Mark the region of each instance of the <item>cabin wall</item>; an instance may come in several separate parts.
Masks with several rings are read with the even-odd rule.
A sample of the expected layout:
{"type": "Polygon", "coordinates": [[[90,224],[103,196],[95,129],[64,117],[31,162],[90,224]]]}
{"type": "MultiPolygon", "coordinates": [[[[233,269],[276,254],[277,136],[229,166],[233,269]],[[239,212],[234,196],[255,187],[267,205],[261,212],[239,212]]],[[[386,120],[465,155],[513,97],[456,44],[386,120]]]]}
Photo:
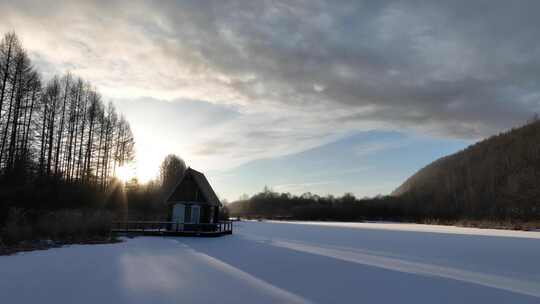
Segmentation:
{"type": "Polygon", "coordinates": [[[214,223],[215,223],[219,222],[219,218],[220,208],[216,206],[212,208],[214,208],[214,223]]]}
{"type": "Polygon", "coordinates": [[[208,223],[210,222],[209,217],[209,206],[205,205],[206,206],[201,206],[201,214],[200,219],[201,223],[208,223]]]}

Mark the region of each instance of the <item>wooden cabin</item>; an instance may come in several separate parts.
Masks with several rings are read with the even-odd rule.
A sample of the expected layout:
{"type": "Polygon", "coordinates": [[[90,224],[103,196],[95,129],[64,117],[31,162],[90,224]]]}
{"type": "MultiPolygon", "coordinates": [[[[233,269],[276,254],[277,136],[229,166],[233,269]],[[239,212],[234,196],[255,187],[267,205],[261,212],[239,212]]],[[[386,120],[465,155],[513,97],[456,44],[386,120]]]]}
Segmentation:
{"type": "MultiPolygon", "coordinates": [[[[199,228],[205,226],[204,224],[213,224],[219,222],[219,214],[222,204],[209,183],[204,174],[189,167],[185,172],[183,176],[166,199],[166,204],[168,211],[170,222],[173,222],[171,229],[181,231],[185,230],[189,227],[199,226],[199,228]]],[[[209,228],[213,225],[207,225],[209,228]]]]}
{"type": "Polygon", "coordinates": [[[195,236],[214,237],[232,234],[233,228],[233,223],[229,220],[220,220],[219,215],[222,205],[206,178],[202,173],[190,168],[188,168],[182,177],[175,186],[165,200],[168,216],[168,221],[129,221],[113,223],[111,233],[127,233],[131,235],[172,236],[195,236]]]}

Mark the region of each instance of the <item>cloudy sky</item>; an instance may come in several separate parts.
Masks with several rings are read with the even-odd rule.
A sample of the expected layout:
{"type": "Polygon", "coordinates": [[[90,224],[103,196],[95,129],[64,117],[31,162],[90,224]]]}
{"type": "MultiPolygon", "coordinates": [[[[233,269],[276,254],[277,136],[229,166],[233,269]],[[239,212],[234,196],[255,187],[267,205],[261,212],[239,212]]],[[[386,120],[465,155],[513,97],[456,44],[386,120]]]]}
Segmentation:
{"type": "Polygon", "coordinates": [[[175,153],[185,158],[189,165],[208,174],[217,191],[222,197],[233,200],[243,193],[253,194],[266,184],[279,191],[329,193],[352,192],[359,196],[389,193],[409,175],[438,157],[460,150],[472,142],[523,122],[540,110],[540,1],[475,0],[433,1],[277,1],[199,1],[119,1],[16,1],[0,0],[0,32],[15,30],[45,78],[69,71],[90,81],[123,112],[131,123],[137,140],[137,173],[143,180],[152,177],[165,154],[175,153]]]}

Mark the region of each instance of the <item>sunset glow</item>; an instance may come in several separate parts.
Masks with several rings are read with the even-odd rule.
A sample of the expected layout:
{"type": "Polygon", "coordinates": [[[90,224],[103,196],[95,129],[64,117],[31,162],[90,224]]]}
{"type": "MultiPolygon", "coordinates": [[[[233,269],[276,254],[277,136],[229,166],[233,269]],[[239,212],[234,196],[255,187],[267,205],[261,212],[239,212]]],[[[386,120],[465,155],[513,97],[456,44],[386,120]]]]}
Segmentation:
{"type": "Polygon", "coordinates": [[[131,165],[126,165],[124,166],[118,167],[116,170],[116,177],[120,180],[124,182],[126,182],[136,177],[138,178],[134,169],[131,165]]]}

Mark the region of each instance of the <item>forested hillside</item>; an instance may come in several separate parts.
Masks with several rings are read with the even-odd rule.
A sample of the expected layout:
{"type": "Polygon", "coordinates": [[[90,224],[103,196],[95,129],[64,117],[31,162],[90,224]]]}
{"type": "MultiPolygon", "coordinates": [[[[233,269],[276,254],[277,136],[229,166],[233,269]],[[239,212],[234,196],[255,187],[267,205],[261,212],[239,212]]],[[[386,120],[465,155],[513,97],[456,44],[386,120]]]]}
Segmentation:
{"type": "Polygon", "coordinates": [[[528,223],[534,227],[540,219],[540,121],[536,118],[526,125],[490,138],[473,145],[461,152],[439,159],[412,176],[390,196],[358,199],[351,194],[346,194],[341,197],[328,196],[324,197],[308,193],[298,196],[287,193],[276,193],[267,188],[263,192],[229,204],[228,208],[232,216],[263,218],[284,218],[302,220],[341,220],[345,221],[368,220],[380,220],[453,223],[465,221],[482,222],[488,226],[520,227],[521,223],[528,223]]]}
{"type": "Polygon", "coordinates": [[[483,217],[537,219],[540,217],[540,122],[536,116],[531,122],[522,127],[514,129],[479,142],[458,153],[440,159],[420,170],[392,193],[395,195],[420,204],[419,208],[424,208],[426,213],[446,217],[483,217]]]}

